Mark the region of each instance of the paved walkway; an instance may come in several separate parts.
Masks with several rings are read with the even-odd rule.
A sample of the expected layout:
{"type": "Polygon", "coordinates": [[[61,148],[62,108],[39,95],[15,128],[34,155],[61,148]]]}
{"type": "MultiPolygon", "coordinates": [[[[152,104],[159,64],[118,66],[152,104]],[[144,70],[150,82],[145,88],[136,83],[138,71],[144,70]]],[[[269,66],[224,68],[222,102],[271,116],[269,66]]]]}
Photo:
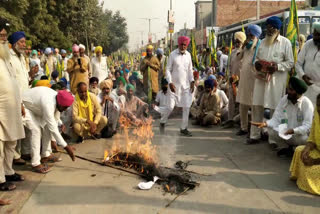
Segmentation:
{"type": "MultiPolygon", "coordinates": [[[[62,155],[63,161],[55,165],[52,172],[44,176],[29,172],[23,169],[22,173],[26,175],[27,181],[22,184],[18,184],[18,188],[15,192],[0,194],[1,198],[8,198],[16,201],[11,205],[0,208],[0,213],[19,213],[23,214],[38,213],[53,214],[60,213],[140,213],[193,213],[255,213],[304,213],[308,214],[320,213],[320,197],[304,193],[297,188],[295,183],[288,179],[290,159],[280,159],[269,148],[267,144],[254,145],[250,146],[244,145],[245,137],[235,137],[235,129],[226,130],[219,127],[204,128],[198,127],[190,127],[194,134],[192,138],[178,136],[178,127],[179,119],[170,120],[166,136],[159,136],[157,126],[155,132],[154,144],[157,145],[160,154],[159,161],[162,165],[171,166],[179,160],[192,162],[188,169],[201,173],[210,174],[210,176],[203,176],[195,178],[201,183],[199,187],[178,198],[170,207],[164,208],[175,196],[163,192],[159,185],[155,185],[152,190],[142,191],[135,188],[141,179],[133,175],[77,159],[74,163],[67,156],[62,155]]],[[[104,150],[112,145],[113,140],[121,140],[121,135],[111,140],[90,141],[76,146],[78,154],[98,161],[102,159],[104,150]]]]}

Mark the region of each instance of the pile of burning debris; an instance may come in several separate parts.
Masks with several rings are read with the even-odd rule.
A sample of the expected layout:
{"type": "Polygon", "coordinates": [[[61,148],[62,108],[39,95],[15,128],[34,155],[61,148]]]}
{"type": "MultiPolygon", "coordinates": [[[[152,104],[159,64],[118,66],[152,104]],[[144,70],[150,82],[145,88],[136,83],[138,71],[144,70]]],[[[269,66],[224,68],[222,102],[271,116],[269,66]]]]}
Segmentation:
{"type": "Polygon", "coordinates": [[[157,159],[156,147],[151,144],[154,135],[152,128],[152,117],[137,126],[133,124],[126,118],[122,117],[120,120],[122,137],[124,137],[125,144],[118,141],[115,141],[110,151],[106,150],[104,156],[103,163],[108,166],[112,165],[117,167],[121,167],[131,171],[148,181],[153,181],[156,175],[159,179],[155,182],[163,186],[164,191],[176,194],[180,194],[194,188],[200,184],[193,181],[192,180],[191,172],[184,169],[173,169],[156,165],[157,159]]]}

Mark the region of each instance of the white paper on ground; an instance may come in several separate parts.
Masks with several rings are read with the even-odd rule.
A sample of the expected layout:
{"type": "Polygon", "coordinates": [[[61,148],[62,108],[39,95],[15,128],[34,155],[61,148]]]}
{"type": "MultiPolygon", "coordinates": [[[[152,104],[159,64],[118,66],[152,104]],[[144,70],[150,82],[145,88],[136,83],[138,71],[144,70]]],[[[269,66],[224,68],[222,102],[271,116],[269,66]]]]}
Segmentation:
{"type": "Polygon", "coordinates": [[[152,188],[152,187],[156,182],[159,178],[160,177],[154,176],[154,181],[144,182],[140,182],[138,185],[139,189],[144,190],[148,190],[152,188]]]}
{"type": "Polygon", "coordinates": [[[280,124],[278,130],[279,128],[279,135],[282,139],[287,140],[291,139],[292,137],[292,135],[285,135],[285,132],[288,130],[287,125],[288,124],[280,124]]]}

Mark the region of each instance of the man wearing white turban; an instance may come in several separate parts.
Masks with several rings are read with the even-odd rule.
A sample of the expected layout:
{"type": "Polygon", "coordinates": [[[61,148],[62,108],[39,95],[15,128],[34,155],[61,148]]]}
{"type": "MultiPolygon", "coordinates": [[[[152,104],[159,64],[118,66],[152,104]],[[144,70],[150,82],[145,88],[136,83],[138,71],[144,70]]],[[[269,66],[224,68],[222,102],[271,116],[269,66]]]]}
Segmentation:
{"type": "Polygon", "coordinates": [[[320,22],[314,22],[313,25],[313,39],[308,40],[303,47],[298,56],[298,60],[296,64],[296,72],[298,73],[299,77],[303,79],[309,87],[305,94],[312,102],[315,108],[316,104],[316,98],[319,93],[320,95],[320,74],[319,70],[320,58],[319,52],[320,46],[320,22]]]}
{"type": "Polygon", "coordinates": [[[44,52],[43,56],[41,57],[40,64],[43,69],[44,69],[44,73],[49,77],[50,77],[52,72],[56,69],[57,61],[56,57],[53,56],[52,49],[49,47],[47,47],[44,52]]]}

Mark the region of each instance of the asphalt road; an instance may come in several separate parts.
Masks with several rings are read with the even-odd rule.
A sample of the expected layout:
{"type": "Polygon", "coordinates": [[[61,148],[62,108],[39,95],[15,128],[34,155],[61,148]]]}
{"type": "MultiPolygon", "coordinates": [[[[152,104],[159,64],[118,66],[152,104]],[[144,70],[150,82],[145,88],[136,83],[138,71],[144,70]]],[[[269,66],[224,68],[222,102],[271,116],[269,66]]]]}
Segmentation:
{"type": "MultiPolygon", "coordinates": [[[[140,213],[219,213],[223,214],[236,213],[308,213],[320,213],[320,197],[311,195],[299,190],[294,182],[289,180],[289,168],[290,160],[278,158],[275,153],[271,151],[266,143],[257,145],[244,145],[245,137],[235,136],[236,129],[223,129],[219,127],[204,128],[200,127],[189,127],[194,136],[190,138],[179,136],[179,120],[171,119],[163,137],[159,135],[157,121],[154,126],[155,134],[153,144],[157,146],[158,154],[158,161],[161,165],[172,167],[177,160],[190,161],[191,165],[187,169],[207,175],[203,176],[195,176],[196,181],[201,182],[199,187],[178,198],[166,209],[166,205],[176,196],[164,192],[160,186],[156,184],[151,190],[143,191],[137,189],[137,184],[143,180],[134,175],[78,159],[73,163],[66,155],[62,154],[63,161],[56,164],[51,172],[44,176],[30,172],[30,167],[23,167],[18,170],[26,176],[26,181],[18,184],[17,190],[9,193],[0,193],[0,197],[13,200],[13,204],[0,208],[0,213],[19,213],[23,214],[40,213],[50,214],[63,213],[140,213]]],[[[114,140],[123,141],[122,135],[118,135],[110,140],[87,141],[82,144],[76,145],[78,154],[99,162],[103,156],[104,150],[110,148],[114,140]]]]}

